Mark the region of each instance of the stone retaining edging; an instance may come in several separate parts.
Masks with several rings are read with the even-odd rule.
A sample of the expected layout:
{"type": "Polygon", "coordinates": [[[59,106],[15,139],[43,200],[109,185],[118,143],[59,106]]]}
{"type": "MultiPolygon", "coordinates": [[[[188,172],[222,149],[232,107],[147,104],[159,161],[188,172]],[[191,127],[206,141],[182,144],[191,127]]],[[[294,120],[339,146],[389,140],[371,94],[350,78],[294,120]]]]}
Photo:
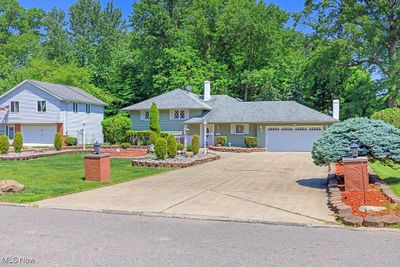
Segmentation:
{"type": "MultiPolygon", "coordinates": [[[[400,217],[393,215],[382,215],[384,216],[369,215],[364,218],[353,214],[350,206],[346,205],[342,200],[341,192],[337,185],[338,183],[335,172],[335,168],[330,167],[329,173],[327,179],[328,206],[335,212],[337,217],[342,220],[344,224],[356,227],[382,227],[400,223],[400,217]]],[[[369,169],[369,174],[370,180],[374,181],[374,184],[379,186],[383,194],[393,203],[400,203],[400,199],[391,189],[386,183],[373,172],[369,169]]]]}
{"type": "Polygon", "coordinates": [[[211,150],[215,151],[224,152],[243,153],[261,152],[265,152],[266,151],[265,148],[260,147],[250,148],[240,147],[214,146],[209,146],[208,148],[211,150]]]}
{"type": "Polygon", "coordinates": [[[211,154],[209,157],[192,160],[187,161],[183,162],[169,162],[161,161],[149,160],[145,159],[133,160],[132,163],[133,166],[144,167],[154,167],[175,168],[185,168],[205,163],[213,161],[220,159],[220,155],[211,154]]]}

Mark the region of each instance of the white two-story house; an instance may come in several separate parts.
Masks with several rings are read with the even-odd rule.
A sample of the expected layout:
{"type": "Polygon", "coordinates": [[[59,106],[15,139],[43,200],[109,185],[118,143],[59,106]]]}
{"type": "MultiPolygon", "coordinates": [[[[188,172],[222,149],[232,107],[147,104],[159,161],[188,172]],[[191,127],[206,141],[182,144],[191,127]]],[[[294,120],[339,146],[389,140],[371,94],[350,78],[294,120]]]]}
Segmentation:
{"type": "Polygon", "coordinates": [[[7,134],[11,143],[16,132],[21,132],[24,140],[24,145],[30,146],[49,145],[53,145],[56,132],[58,132],[64,137],[69,136],[73,136],[77,138],[79,144],[85,143],[90,144],[97,141],[103,143],[102,124],[104,109],[106,104],[102,101],[80,89],[75,87],[32,80],[25,80],[4,94],[0,96],[0,134],[7,134]]]}

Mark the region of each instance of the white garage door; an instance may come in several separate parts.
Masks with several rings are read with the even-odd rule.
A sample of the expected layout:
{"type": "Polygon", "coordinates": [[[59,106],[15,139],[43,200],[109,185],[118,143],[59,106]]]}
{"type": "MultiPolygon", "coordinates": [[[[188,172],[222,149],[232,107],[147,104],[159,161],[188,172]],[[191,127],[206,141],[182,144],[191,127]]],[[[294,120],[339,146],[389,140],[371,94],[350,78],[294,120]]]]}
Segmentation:
{"type": "Polygon", "coordinates": [[[317,127],[266,127],[266,143],[267,151],[276,152],[288,152],[292,151],[307,152],[312,150],[313,144],[322,134],[323,130],[323,127],[317,127]]]}
{"type": "Polygon", "coordinates": [[[56,132],[56,125],[22,125],[22,129],[21,130],[23,135],[24,143],[24,144],[31,145],[51,145],[54,143],[54,139],[56,132]]]}

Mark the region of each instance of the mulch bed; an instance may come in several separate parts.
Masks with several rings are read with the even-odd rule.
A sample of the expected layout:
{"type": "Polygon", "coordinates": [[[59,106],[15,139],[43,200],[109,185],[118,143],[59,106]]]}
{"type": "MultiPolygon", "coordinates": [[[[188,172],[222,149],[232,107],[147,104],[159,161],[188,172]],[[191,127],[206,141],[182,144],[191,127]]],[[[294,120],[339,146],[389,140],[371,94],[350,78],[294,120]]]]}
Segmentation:
{"type": "MultiPolygon", "coordinates": [[[[364,193],[357,191],[346,191],[341,193],[342,200],[345,204],[350,206],[353,214],[364,218],[368,215],[382,215],[389,214],[389,211],[387,210],[383,212],[360,212],[359,207],[364,205],[371,206],[375,206],[382,207],[387,206],[391,203],[382,192],[374,185],[370,184],[368,190],[365,194],[366,203],[364,203],[364,193]]],[[[400,214],[400,209],[399,212],[400,214]]]]}

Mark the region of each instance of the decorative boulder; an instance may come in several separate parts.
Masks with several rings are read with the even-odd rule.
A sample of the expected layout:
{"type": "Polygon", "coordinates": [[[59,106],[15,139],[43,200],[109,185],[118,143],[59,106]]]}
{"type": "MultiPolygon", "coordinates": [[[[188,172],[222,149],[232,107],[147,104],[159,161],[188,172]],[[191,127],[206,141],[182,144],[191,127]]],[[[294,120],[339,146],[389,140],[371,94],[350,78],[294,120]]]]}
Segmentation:
{"type": "Polygon", "coordinates": [[[23,190],[25,186],[13,180],[3,180],[1,181],[0,182],[0,195],[9,192],[19,192],[23,190]]]}

